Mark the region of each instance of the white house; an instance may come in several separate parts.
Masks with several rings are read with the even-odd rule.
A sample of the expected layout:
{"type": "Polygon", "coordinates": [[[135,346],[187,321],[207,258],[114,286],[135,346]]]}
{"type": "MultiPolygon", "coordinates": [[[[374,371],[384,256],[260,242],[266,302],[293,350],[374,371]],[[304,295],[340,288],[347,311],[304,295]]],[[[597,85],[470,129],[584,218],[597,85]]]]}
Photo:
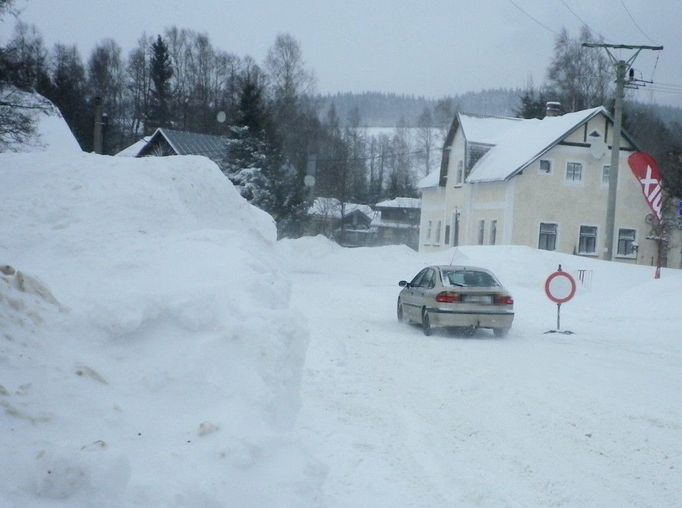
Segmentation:
{"type": "MultiPolygon", "coordinates": [[[[587,256],[604,257],[606,215],[613,120],[605,108],[599,107],[558,116],[547,116],[543,120],[476,116],[460,114],[454,119],[444,146],[441,170],[425,177],[419,184],[422,197],[419,250],[428,251],[460,245],[514,244],[587,256]]],[[[659,244],[651,238],[650,210],[643,196],[640,183],[630,170],[626,158],[637,149],[635,142],[623,130],[621,139],[613,250],[614,260],[644,264],[656,264],[659,244]]],[[[680,267],[680,248],[671,248],[668,254],[668,266],[680,267]]]]}

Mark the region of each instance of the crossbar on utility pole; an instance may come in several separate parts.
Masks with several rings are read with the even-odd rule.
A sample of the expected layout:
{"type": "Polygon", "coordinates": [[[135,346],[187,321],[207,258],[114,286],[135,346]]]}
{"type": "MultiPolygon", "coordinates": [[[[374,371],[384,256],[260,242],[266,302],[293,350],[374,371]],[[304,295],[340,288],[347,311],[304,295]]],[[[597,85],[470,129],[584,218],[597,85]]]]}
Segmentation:
{"type": "Polygon", "coordinates": [[[613,260],[613,248],[615,228],[615,217],[620,149],[620,142],[622,126],[622,108],[624,96],[625,80],[627,71],[642,50],[652,50],[657,51],[662,50],[664,46],[644,46],[620,45],[597,43],[583,43],[583,47],[596,48],[604,48],[615,67],[616,75],[616,87],[614,121],[614,127],[612,136],[611,159],[609,173],[605,241],[605,260],[613,260]],[[622,49],[635,50],[634,54],[627,60],[617,59],[609,49],[622,49]]]}

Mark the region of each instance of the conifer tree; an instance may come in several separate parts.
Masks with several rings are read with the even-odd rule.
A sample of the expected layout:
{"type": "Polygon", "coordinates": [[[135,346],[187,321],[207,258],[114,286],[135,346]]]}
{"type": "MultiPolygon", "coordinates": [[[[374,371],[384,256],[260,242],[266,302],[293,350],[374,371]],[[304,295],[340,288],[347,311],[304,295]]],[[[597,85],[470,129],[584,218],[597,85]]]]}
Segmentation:
{"type": "Polygon", "coordinates": [[[85,68],[76,46],[67,46],[60,44],[56,44],[52,52],[52,64],[51,91],[48,97],[58,108],[83,149],[88,151],[92,149],[92,119],[88,112],[86,97],[85,78],[85,68]]]}
{"type": "Polygon", "coordinates": [[[266,123],[265,86],[265,79],[257,65],[248,59],[238,83],[238,108],[236,122],[229,130],[226,142],[226,153],[221,165],[224,173],[238,189],[243,197],[256,206],[270,213],[274,212],[275,202],[273,191],[272,155],[266,142],[265,127],[266,123]]]}
{"type": "Polygon", "coordinates": [[[159,34],[156,41],[151,45],[150,74],[151,79],[150,102],[150,111],[146,129],[150,134],[156,127],[168,127],[170,124],[170,110],[171,94],[170,81],[173,75],[173,71],[168,48],[161,36],[159,34]]]}

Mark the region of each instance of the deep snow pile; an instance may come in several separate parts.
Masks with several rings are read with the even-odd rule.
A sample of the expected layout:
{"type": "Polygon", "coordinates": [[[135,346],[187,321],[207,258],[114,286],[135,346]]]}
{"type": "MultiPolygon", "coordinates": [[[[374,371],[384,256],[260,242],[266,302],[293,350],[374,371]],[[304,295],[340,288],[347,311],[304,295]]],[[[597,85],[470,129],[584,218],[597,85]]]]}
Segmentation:
{"type": "Polygon", "coordinates": [[[0,267],[0,404],[3,414],[0,420],[0,506],[50,506],[60,503],[83,506],[314,506],[325,471],[289,433],[299,408],[300,380],[309,334],[304,323],[290,307],[290,284],[274,251],[275,229],[271,218],[245,202],[212,162],[200,157],[129,159],[82,154],[70,156],[47,154],[0,154],[0,267]]]}

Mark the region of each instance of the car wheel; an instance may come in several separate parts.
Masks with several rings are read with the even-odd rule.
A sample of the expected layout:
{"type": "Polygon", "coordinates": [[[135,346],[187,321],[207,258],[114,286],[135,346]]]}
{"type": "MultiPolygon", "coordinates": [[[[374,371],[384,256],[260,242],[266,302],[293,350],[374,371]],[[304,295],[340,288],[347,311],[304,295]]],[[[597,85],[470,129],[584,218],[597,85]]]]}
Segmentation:
{"type": "Polygon", "coordinates": [[[507,336],[508,332],[509,332],[509,328],[495,328],[493,330],[495,337],[503,337],[507,336]]]}
{"type": "Polygon", "coordinates": [[[397,307],[397,318],[399,322],[403,322],[404,321],[404,317],[403,306],[400,300],[398,300],[397,307]]]}
{"type": "Polygon", "coordinates": [[[431,324],[430,321],[430,317],[428,311],[424,310],[422,314],[422,326],[423,332],[425,336],[430,336],[432,332],[431,324]]]}

